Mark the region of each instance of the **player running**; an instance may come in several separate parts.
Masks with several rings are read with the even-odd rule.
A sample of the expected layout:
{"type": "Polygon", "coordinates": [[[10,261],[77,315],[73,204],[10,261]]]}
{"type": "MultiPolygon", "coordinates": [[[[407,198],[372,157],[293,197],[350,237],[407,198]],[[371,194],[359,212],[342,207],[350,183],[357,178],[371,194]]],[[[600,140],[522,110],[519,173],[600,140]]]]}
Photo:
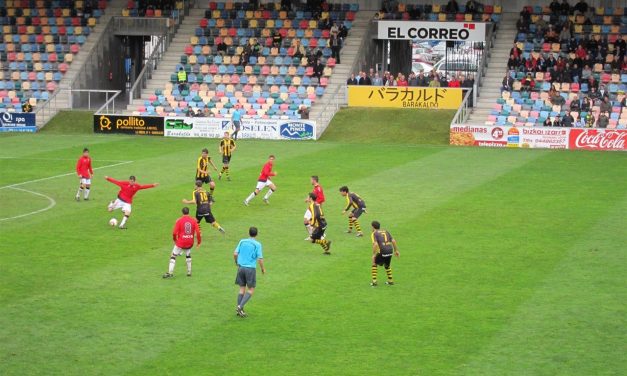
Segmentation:
{"type": "Polygon", "coordinates": [[[276,176],[278,172],[272,171],[275,155],[270,155],[267,162],[263,167],[261,172],[255,189],[244,201],[244,205],[248,206],[250,202],[255,196],[259,194],[262,189],[269,186],[269,189],[264,196],[263,201],[267,204],[269,204],[269,197],[273,194],[276,189],[276,187],[270,179],[270,177],[276,176]]]}
{"type": "Polygon", "coordinates": [[[364,200],[360,196],[353,192],[350,192],[347,186],[343,186],[339,189],[342,196],[346,197],[347,205],[341,214],[345,214],[348,210],[352,208],[352,210],[349,214],[349,225],[347,233],[352,233],[353,225],[357,232],[357,237],[362,237],[363,233],[358,219],[362,214],[366,212],[366,205],[364,200]]]}
{"type": "MultiPolygon", "coordinates": [[[[319,183],[319,178],[315,175],[311,177],[311,184],[313,185],[313,189],[312,193],[316,194],[317,200],[316,198],[316,202],[320,205],[324,204],[325,199],[322,187],[319,183]]],[[[305,213],[304,218],[304,223],[309,236],[304,240],[309,241],[311,240],[311,235],[313,228],[309,225],[309,221],[312,217],[312,214],[308,208],[305,213]]],[[[304,201],[308,202],[308,198],[304,201]]]]}
{"type": "Polygon", "coordinates": [[[220,141],[219,151],[222,156],[223,167],[221,171],[218,176],[219,181],[222,177],[222,174],[225,173],[228,181],[230,181],[230,172],[229,165],[231,158],[232,154],[236,149],[236,145],[234,140],[230,138],[229,132],[224,132],[224,138],[220,141]]]}
{"type": "Polygon", "coordinates": [[[137,184],[135,176],[130,176],[128,181],[119,181],[105,175],[106,180],[120,187],[120,190],[115,201],[111,201],[108,206],[108,211],[111,212],[117,209],[121,209],[124,214],[124,216],[119,226],[120,229],[126,229],[126,224],[131,214],[131,207],[134,195],[140,190],[158,187],[158,183],[143,185],[137,184]]]}
{"type": "Polygon", "coordinates": [[[377,286],[377,278],[378,266],[383,265],[387,275],[386,285],[394,285],[392,274],[391,263],[393,253],[397,258],[400,257],[396,241],[388,231],[380,229],[380,223],[376,221],[371,222],[372,232],[371,238],[373,246],[372,266],[371,273],[372,277],[371,286],[377,286]]]}
{"type": "Polygon", "coordinates": [[[200,224],[203,218],[208,223],[219,231],[224,234],[226,232],[215,219],[212,213],[211,208],[211,202],[209,197],[206,191],[202,186],[203,185],[202,181],[198,180],[197,179],[191,200],[184,199],[181,201],[185,204],[196,204],[197,207],[196,212],[196,219],[198,224],[200,224]]]}
{"type": "Polygon", "coordinates": [[[92,161],[90,157],[88,148],[84,148],[82,156],[78,160],[76,166],[76,171],[79,178],[79,187],[77,193],[75,197],[76,201],[80,201],[80,197],[82,192],[84,192],[84,200],[88,200],[89,198],[91,182],[91,179],[94,173],[92,166],[92,161]]]}
{"type": "Polygon", "coordinates": [[[212,199],[213,193],[215,189],[215,183],[212,179],[209,173],[209,166],[211,165],[215,171],[219,171],[211,159],[208,154],[208,149],[204,148],[201,155],[197,161],[196,176],[195,180],[198,181],[199,180],[205,184],[209,184],[210,190],[210,199],[212,199]]]}
{"type": "Polygon", "coordinates": [[[315,193],[309,193],[308,200],[309,206],[308,211],[312,214],[308,224],[312,228],[311,239],[311,243],[320,244],[324,251],[323,254],[330,255],[331,241],[324,239],[324,235],[327,225],[321,205],[316,202],[318,198],[315,193]]]}
{"type": "Polygon", "coordinates": [[[187,268],[187,276],[191,278],[192,272],[192,265],[191,250],[194,244],[194,238],[196,238],[197,244],[197,249],[201,244],[201,233],[199,225],[194,219],[189,216],[189,208],[185,206],[182,210],[182,215],[175,223],[173,230],[173,239],[175,244],[170,259],[168,272],[163,275],[163,278],[172,278],[176,262],[176,258],[184,252],[185,252],[187,268]]]}

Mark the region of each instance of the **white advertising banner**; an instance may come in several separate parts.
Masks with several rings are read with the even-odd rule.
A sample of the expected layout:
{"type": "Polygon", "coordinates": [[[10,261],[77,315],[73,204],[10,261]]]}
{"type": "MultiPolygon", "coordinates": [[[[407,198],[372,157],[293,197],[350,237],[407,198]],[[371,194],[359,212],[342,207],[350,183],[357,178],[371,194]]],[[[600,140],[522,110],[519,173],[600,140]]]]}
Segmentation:
{"type": "MultiPolygon", "coordinates": [[[[237,138],[270,139],[309,140],[316,139],[316,127],[314,121],[306,120],[259,119],[244,119],[241,120],[240,132],[237,138]]],[[[233,124],[230,119],[223,118],[201,117],[166,117],[164,120],[164,135],[167,137],[190,137],[213,138],[221,138],[225,132],[234,132],[233,124]]]]}
{"type": "Polygon", "coordinates": [[[495,147],[534,148],[567,149],[569,144],[569,136],[571,128],[537,127],[491,126],[459,125],[453,125],[450,130],[450,145],[495,147]]]}
{"type": "Polygon", "coordinates": [[[482,22],[441,22],[419,21],[386,21],[378,21],[378,39],[391,40],[426,40],[433,41],[484,42],[486,35],[486,24],[482,22]]]}

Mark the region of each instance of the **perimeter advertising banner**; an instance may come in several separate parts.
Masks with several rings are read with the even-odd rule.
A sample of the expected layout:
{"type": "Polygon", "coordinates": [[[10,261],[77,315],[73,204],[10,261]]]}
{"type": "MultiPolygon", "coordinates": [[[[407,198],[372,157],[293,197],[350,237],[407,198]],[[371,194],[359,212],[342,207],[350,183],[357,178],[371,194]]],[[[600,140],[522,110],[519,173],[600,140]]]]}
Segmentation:
{"type": "Polygon", "coordinates": [[[110,115],[94,115],[94,133],[117,134],[150,135],[164,136],[164,117],[146,116],[132,116],[110,115]]]}
{"type": "MultiPolygon", "coordinates": [[[[241,124],[239,138],[272,139],[309,140],[316,139],[316,129],[315,122],[307,120],[256,119],[247,119],[243,118],[241,124]]],[[[164,133],[166,137],[191,137],[214,138],[221,138],[225,132],[233,132],[234,128],[230,119],[220,118],[184,117],[165,117],[165,124],[164,133]]]]}
{"type": "Polygon", "coordinates": [[[565,149],[604,150],[618,150],[627,151],[627,130],[620,130],[589,128],[530,127],[498,126],[482,126],[460,125],[450,127],[450,145],[498,147],[565,149]]]}
{"type": "Polygon", "coordinates": [[[36,122],[36,118],[34,113],[22,113],[2,112],[0,115],[0,132],[37,132],[36,122]]]}
{"type": "Polygon", "coordinates": [[[348,106],[357,107],[372,107],[405,108],[442,109],[458,109],[461,104],[463,97],[463,89],[459,88],[441,88],[419,87],[391,87],[348,85],[348,106]]]}
{"type": "Polygon", "coordinates": [[[441,22],[419,21],[407,21],[397,20],[389,21],[377,21],[378,25],[378,33],[377,38],[387,40],[408,40],[449,41],[464,42],[462,41],[477,42],[484,42],[486,35],[486,24],[481,22],[441,22]]]}

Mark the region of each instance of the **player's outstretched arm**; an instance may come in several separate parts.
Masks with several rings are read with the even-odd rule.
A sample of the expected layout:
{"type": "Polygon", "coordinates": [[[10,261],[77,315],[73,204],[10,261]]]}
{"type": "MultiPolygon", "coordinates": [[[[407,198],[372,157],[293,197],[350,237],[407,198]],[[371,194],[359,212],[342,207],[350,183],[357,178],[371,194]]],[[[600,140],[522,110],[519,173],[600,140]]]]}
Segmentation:
{"type": "Polygon", "coordinates": [[[217,170],[218,172],[218,169],[214,163],[213,164],[213,160],[210,159],[209,162],[216,172],[217,170]]]}
{"type": "Polygon", "coordinates": [[[145,189],[155,188],[155,187],[159,186],[159,183],[152,183],[154,184],[140,185],[139,184],[139,188],[140,190],[145,189]]]}

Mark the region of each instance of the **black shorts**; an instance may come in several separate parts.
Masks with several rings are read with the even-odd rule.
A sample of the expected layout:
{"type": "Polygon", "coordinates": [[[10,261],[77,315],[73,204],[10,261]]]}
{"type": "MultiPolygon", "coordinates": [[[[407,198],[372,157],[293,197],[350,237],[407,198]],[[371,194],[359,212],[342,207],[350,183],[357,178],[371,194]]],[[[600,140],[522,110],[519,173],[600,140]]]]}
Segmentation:
{"type": "Polygon", "coordinates": [[[198,223],[200,223],[202,221],[203,217],[207,223],[213,224],[215,221],[215,219],[212,213],[210,212],[208,213],[202,214],[196,213],[196,218],[198,223]]]}
{"type": "Polygon", "coordinates": [[[238,269],[235,281],[235,285],[236,284],[241,287],[247,286],[250,288],[256,287],[256,268],[243,267],[239,266],[238,269]]]}
{"type": "Polygon", "coordinates": [[[359,207],[355,209],[351,212],[353,218],[357,219],[358,218],[365,212],[365,208],[359,207]]]}
{"type": "Polygon", "coordinates": [[[241,122],[239,121],[233,121],[233,127],[237,130],[239,131],[240,130],[240,126],[241,122]]]}
{"type": "Polygon", "coordinates": [[[196,176],[196,180],[200,180],[202,183],[207,184],[211,183],[212,179],[210,175],[206,175],[208,176],[202,177],[196,176]]]}
{"type": "Polygon", "coordinates": [[[223,164],[228,164],[230,162],[231,158],[231,156],[223,155],[222,160],[223,164]]]}
{"type": "Polygon", "coordinates": [[[388,256],[384,256],[380,253],[378,253],[375,257],[375,264],[381,266],[382,264],[385,268],[389,268],[391,263],[392,258],[392,254],[391,254],[388,256]]]}
{"type": "Polygon", "coordinates": [[[311,237],[312,241],[317,240],[321,240],[324,235],[326,228],[327,227],[315,227],[312,232],[311,237]]]}

